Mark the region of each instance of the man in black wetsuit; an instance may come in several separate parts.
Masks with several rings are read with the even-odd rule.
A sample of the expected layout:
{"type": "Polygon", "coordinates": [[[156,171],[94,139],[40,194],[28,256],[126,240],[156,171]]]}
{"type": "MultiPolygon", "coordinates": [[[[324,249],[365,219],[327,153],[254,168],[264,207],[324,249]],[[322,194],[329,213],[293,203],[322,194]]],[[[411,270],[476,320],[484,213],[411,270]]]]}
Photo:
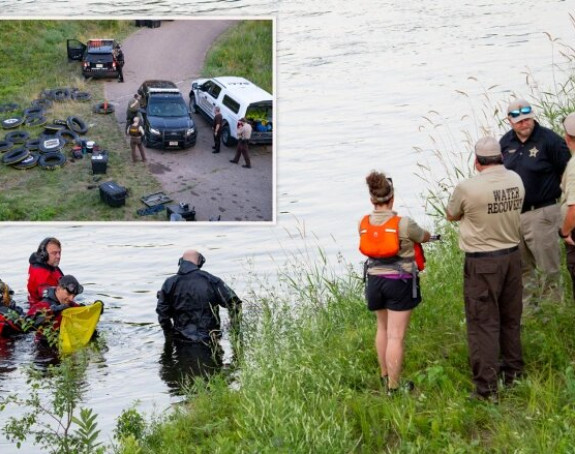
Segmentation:
{"type": "Polygon", "coordinates": [[[183,340],[211,345],[221,337],[219,306],[227,308],[233,330],[238,333],[241,311],[241,301],[232,289],[225,284],[221,279],[201,269],[205,261],[204,257],[198,252],[194,250],[187,250],[180,259],[178,273],[166,280],[157,295],[158,300],[156,310],[159,322],[166,335],[170,335],[183,340]]]}

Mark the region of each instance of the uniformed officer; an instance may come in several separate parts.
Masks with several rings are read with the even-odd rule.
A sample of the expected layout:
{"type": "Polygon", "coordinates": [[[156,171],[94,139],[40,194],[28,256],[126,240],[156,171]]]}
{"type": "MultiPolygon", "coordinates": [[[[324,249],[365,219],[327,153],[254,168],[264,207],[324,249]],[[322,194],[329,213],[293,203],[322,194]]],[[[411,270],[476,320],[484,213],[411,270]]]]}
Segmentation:
{"type": "Polygon", "coordinates": [[[116,43],[115,54],[115,58],[117,66],[118,72],[118,82],[122,83],[124,82],[123,69],[125,63],[125,59],[123,51],[118,43],[117,45],[116,43]]]}
{"type": "Polygon", "coordinates": [[[454,190],[447,207],[447,220],[460,222],[459,246],[465,253],[464,276],[464,296],[470,360],[475,389],[473,396],[482,399],[491,399],[497,395],[498,374],[502,374],[506,384],[512,384],[523,372],[523,362],[520,338],[520,322],[522,311],[522,298],[521,255],[518,246],[520,242],[520,213],[524,202],[525,190],[520,176],[504,167],[500,146],[495,138],[485,136],[475,144],[475,167],[479,174],[459,183],[454,190]]]}
{"type": "Polygon", "coordinates": [[[520,244],[523,266],[524,302],[537,304],[539,297],[561,302],[562,295],[560,281],[561,251],[557,233],[561,220],[560,207],[557,202],[561,194],[560,184],[562,175],[571,156],[563,138],[551,130],[542,126],[536,121],[532,106],[525,100],[519,99],[508,104],[507,119],[512,128],[500,140],[505,167],[518,173],[522,180],[526,191],[521,217],[522,240],[520,244]]]}

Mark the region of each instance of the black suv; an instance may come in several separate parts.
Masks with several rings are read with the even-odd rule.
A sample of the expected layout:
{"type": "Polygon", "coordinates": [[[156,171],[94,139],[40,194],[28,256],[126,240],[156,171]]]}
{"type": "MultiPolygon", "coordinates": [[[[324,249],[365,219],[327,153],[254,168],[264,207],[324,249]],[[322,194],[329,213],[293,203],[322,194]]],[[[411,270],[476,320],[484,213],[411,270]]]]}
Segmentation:
{"type": "Polygon", "coordinates": [[[143,83],[137,91],[141,96],[141,111],[145,133],[144,140],[146,146],[153,148],[187,148],[196,144],[197,132],[188,107],[180,91],[173,82],[161,80],[148,80],[143,83]]]}
{"type": "Polygon", "coordinates": [[[112,39],[91,39],[85,44],[75,39],[67,39],[67,49],[68,59],[82,61],[82,73],[85,78],[94,77],[118,77],[118,69],[115,58],[116,42],[112,39]]]}

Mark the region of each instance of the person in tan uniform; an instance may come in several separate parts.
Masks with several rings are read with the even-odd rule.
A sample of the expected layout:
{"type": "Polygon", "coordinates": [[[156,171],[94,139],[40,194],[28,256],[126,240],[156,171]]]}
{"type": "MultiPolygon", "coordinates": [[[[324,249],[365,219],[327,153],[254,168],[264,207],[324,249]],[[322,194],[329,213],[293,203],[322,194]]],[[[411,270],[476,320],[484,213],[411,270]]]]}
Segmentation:
{"type": "Polygon", "coordinates": [[[563,122],[565,133],[565,140],[572,156],[569,161],[562,177],[561,187],[562,191],[561,204],[562,223],[559,232],[559,236],[564,239],[566,250],[566,256],[567,268],[571,278],[573,296],[575,300],[575,243],[573,239],[573,231],[575,227],[575,160],[573,156],[575,153],[575,112],[568,115],[563,122]]]}
{"type": "MultiPolygon", "coordinates": [[[[404,353],[404,339],[412,311],[422,301],[414,254],[414,244],[430,241],[430,233],[420,227],[411,219],[407,217],[397,218],[397,213],[393,211],[394,193],[392,182],[383,173],[372,171],[366,178],[373,209],[372,213],[364,217],[359,225],[360,243],[360,251],[367,256],[366,267],[367,282],[365,291],[368,309],[375,313],[377,322],[375,345],[379,363],[382,384],[386,386],[388,394],[394,394],[400,387],[400,377],[404,353]],[[392,234],[390,236],[380,235],[380,228],[392,234]],[[386,249],[389,254],[381,253],[376,251],[386,249]],[[392,227],[388,222],[396,222],[392,227]],[[371,230],[375,230],[375,234],[371,235],[371,230]],[[391,247],[387,247],[387,243],[391,243],[391,247]]],[[[404,386],[408,389],[413,389],[413,383],[407,381],[404,386]]]]}
{"type": "Polygon", "coordinates": [[[465,252],[464,275],[464,296],[469,354],[475,391],[471,397],[491,400],[497,396],[498,376],[502,373],[505,385],[511,385],[522,374],[524,366],[520,336],[520,324],[522,312],[522,273],[521,254],[518,246],[521,240],[520,225],[520,215],[525,195],[525,190],[520,176],[504,167],[499,143],[494,137],[484,137],[475,144],[475,168],[478,174],[457,184],[450,198],[447,208],[447,221],[460,221],[459,247],[465,252]]]}
{"type": "Polygon", "coordinates": [[[147,162],[146,154],[142,142],[145,132],[143,128],[140,124],[140,118],[136,116],[132,119],[132,123],[127,127],[126,133],[130,138],[130,142],[132,161],[135,162],[137,161],[137,154],[136,149],[138,149],[141,157],[142,162],[147,162]]]}
{"type": "Polygon", "coordinates": [[[245,118],[241,118],[238,122],[237,129],[237,133],[238,143],[236,153],[234,157],[230,162],[233,163],[238,163],[241,156],[244,156],[245,164],[241,167],[246,168],[251,168],[251,163],[248,148],[249,141],[251,137],[252,132],[252,128],[249,122],[245,118]]]}

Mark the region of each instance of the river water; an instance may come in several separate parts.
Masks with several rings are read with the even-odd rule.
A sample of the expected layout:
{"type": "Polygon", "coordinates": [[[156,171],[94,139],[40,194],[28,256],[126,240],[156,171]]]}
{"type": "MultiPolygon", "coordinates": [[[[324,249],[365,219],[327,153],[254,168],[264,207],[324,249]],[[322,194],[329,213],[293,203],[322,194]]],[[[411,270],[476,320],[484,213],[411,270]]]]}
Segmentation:
{"type": "MultiPolygon", "coordinates": [[[[277,40],[277,211],[277,225],[264,226],[196,225],[125,225],[7,224],[0,227],[3,261],[0,277],[14,287],[17,298],[25,295],[27,258],[45,236],[57,236],[63,242],[62,270],[76,275],[85,286],[85,301],[102,298],[107,308],[99,325],[107,347],[88,369],[90,388],[86,403],[100,415],[99,424],[108,438],[118,414],[138,400],[140,411],[159,413],[178,400],[161,376],[164,340],[155,318],[155,294],[165,278],[176,270],[178,258],[186,247],[198,247],[207,257],[206,269],[228,281],[245,300],[262,293],[260,282],[274,282],[276,273],[293,260],[313,260],[318,245],[335,264],[339,252],[351,263],[359,263],[355,223],[370,207],[363,178],[373,167],[392,174],[396,188],[396,207],[431,229],[434,222],[425,214],[423,198],[426,185],[416,174],[419,162],[428,162],[438,180],[442,176],[441,163],[434,162],[434,148],[470,152],[465,140],[479,138],[484,123],[501,133],[489,110],[493,104],[506,103],[512,93],[528,97],[532,91],[553,91],[567,76],[555,38],[572,45],[575,29],[568,14],[573,13],[573,1],[439,1],[431,3],[369,0],[358,2],[327,0],[322,2],[249,0],[175,1],[122,0],[111,3],[93,0],[0,0],[0,10],[5,18],[110,16],[153,17],[276,17],[277,40]],[[482,107],[490,105],[484,119],[482,107]]],[[[0,364],[0,392],[26,389],[22,365],[34,360],[34,351],[28,338],[6,348],[0,364]]],[[[20,452],[4,441],[0,441],[1,452],[20,452]]],[[[1,426],[10,413],[0,413],[1,426]]]]}

